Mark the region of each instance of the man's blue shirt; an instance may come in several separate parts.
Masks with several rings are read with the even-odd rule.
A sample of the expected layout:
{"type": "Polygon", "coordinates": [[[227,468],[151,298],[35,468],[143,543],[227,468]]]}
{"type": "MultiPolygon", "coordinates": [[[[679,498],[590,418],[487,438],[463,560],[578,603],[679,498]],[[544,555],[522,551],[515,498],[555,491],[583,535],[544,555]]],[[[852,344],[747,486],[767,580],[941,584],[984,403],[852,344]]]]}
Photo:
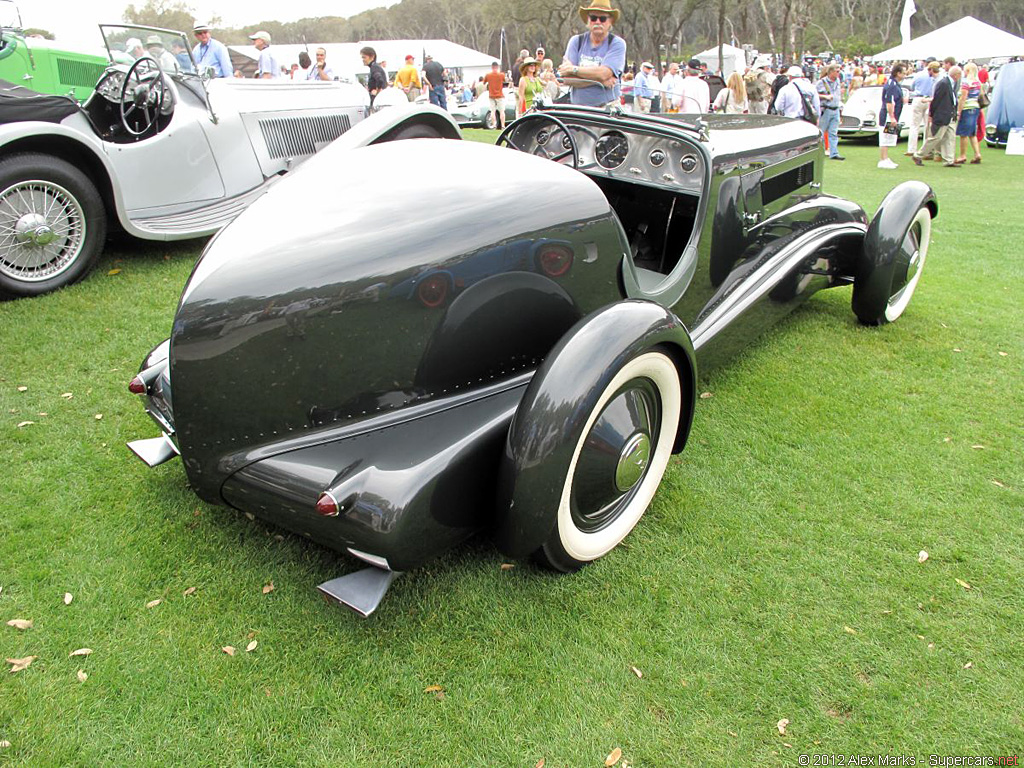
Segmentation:
{"type": "Polygon", "coordinates": [[[589,32],[571,37],[565,53],[565,59],[579,67],[605,66],[611,70],[616,79],[614,86],[610,88],[598,85],[581,88],[573,88],[571,94],[571,103],[590,106],[600,106],[619,99],[620,95],[619,79],[625,66],[626,56],[626,44],[620,36],[611,34],[598,46],[593,46],[589,32]]]}
{"type": "Polygon", "coordinates": [[[214,77],[230,77],[234,74],[227,47],[222,43],[211,38],[207,44],[197,44],[192,52],[200,74],[207,66],[213,69],[214,77]]]}
{"type": "Polygon", "coordinates": [[[934,81],[927,69],[915,74],[912,85],[912,90],[915,96],[919,96],[932,97],[934,88],[934,81]]]}

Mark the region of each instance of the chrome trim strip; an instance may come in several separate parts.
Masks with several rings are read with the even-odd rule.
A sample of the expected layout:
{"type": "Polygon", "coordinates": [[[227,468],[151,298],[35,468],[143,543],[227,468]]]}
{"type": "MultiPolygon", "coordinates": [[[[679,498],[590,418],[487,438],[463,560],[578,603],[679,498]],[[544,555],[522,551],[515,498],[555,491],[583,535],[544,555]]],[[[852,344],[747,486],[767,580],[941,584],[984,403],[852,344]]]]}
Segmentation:
{"type": "Polygon", "coordinates": [[[853,222],[844,222],[823,226],[805,234],[770,259],[753,274],[744,280],[745,288],[729,297],[707,317],[705,321],[691,331],[691,336],[695,352],[726,327],[739,315],[774,288],[778,281],[770,278],[785,275],[804,259],[810,256],[830,239],[843,234],[866,234],[867,225],[853,222]]]}
{"type": "Polygon", "coordinates": [[[390,571],[392,570],[386,557],[375,555],[358,550],[348,546],[347,551],[353,556],[379,568],[390,571]]]}

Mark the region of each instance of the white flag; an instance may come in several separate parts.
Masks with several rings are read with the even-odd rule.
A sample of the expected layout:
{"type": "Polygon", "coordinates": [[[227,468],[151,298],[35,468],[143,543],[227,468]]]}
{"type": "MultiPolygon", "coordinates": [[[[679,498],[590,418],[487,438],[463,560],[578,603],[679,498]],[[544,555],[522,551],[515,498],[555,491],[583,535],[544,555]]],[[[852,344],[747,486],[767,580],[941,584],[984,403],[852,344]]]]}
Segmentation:
{"type": "Polygon", "coordinates": [[[910,26],[911,16],[915,14],[917,10],[914,0],[905,0],[905,4],[900,25],[900,31],[902,40],[902,44],[907,44],[911,39],[911,28],[910,26]]]}

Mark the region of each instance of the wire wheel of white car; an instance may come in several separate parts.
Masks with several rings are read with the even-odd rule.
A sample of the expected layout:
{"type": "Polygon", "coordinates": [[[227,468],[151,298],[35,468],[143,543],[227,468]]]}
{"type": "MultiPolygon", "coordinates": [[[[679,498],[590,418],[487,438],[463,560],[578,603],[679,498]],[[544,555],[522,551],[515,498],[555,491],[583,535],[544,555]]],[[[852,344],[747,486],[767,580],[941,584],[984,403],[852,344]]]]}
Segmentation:
{"type": "Polygon", "coordinates": [[[564,480],[555,527],[549,539],[536,554],[542,562],[560,571],[573,571],[615,548],[636,525],[654,497],[668,464],[680,418],[682,403],[680,379],[676,366],[666,354],[655,349],[633,358],[620,369],[597,400],[575,449],[564,480]]]}
{"type": "Polygon", "coordinates": [[[77,169],[61,159],[42,154],[19,154],[0,161],[0,294],[10,296],[30,296],[45,293],[72,283],[84,277],[98,256],[105,237],[106,225],[102,200],[93,183],[77,169]]]}

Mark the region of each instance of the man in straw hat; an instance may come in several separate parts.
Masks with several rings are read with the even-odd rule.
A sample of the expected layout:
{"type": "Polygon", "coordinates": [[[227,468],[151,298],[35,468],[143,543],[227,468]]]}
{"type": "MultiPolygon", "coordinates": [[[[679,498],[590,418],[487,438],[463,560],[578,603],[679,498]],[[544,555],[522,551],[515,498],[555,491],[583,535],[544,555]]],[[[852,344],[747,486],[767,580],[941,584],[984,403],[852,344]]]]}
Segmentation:
{"type": "Polygon", "coordinates": [[[227,47],[222,43],[212,37],[211,25],[197,20],[192,32],[198,42],[191,53],[201,74],[209,71],[214,78],[223,78],[232,77],[233,69],[227,47]]]}
{"type": "Polygon", "coordinates": [[[610,30],[620,14],[619,9],[611,7],[610,0],[592,0],[591,5],[579,7],[580,18],[587,24],[588,32],[572,37],[566,49],[563,63],[558,67],[558,73],[572,89],[571,100],[573,104],[592,106],[603,106],[619,103],[620,93],[619,83],[626,60],[626,44],[622,38],[613,34],[610,30]]]}

